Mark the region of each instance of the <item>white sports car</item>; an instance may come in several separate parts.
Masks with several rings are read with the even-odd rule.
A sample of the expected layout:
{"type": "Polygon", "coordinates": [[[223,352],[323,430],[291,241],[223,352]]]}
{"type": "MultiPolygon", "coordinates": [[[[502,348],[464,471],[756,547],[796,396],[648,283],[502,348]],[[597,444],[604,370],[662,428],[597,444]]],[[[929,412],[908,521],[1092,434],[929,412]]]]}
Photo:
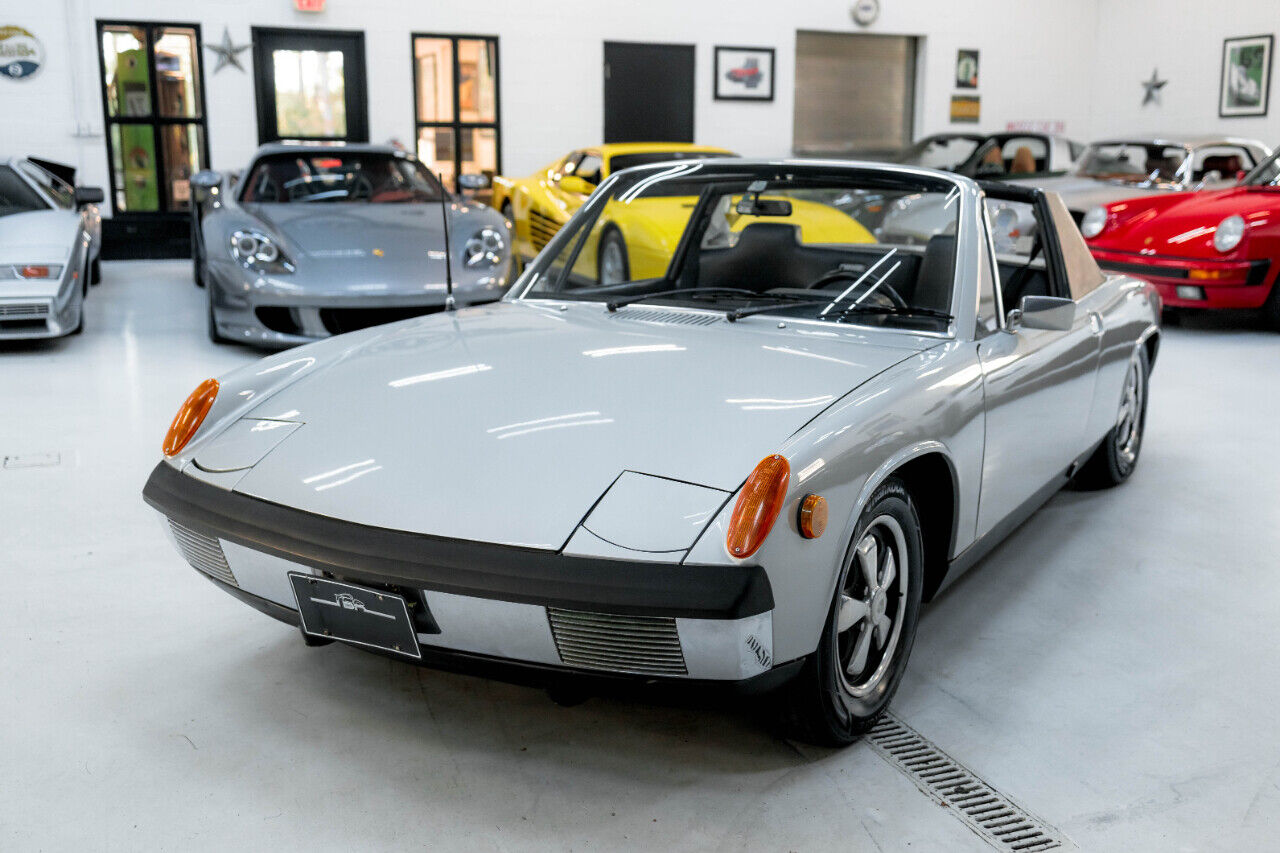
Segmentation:
{"type": "Polygon", "coordinates": [[[627,169],[608,178],[532,263],[503,301],[356,332],[277,355],[198,387],[175,417],[144,493],[187,561],[232,596],[301,630],[310,645],[338,640],[405,660],[559,682],[586,677],[726,686],[771,693],[797,737],[845,744],[875,724],[902,677],[922,606],[1067,482],[1100,486],[1122,483],[1136,467],[1158,337],[1159,300],[1150,284],[1100,272],[1059,198],[1035,189],[979,184],[959,175],[904,167],[726,158],[627,169]],[[657,200],[680,219],[679,238],[627,249],[667,257],[658,274],[603,286],[585,250],[603,220],[657,200]],[[888,198],[932,198],[952,216],[923,244],[882,244],[852,216],[838,229],[840,199],[871,190],[888,198]],[[1034,241],[1009,240],[1000,255],[983,209],[985,196],[1026,205],[1038,226],[1034,241]]]}
{"type": "Polygon", "coordinates": [[[98,281],[101,218],[97,205],[104,199],[101,188],[76,187],[53,172],[62,171],[56,164],[35,162],[30,159],[14,158],[0,161],[0,339],[48,338],[81,332],[83,328],[83,303],[91,281],[98,281]]]}

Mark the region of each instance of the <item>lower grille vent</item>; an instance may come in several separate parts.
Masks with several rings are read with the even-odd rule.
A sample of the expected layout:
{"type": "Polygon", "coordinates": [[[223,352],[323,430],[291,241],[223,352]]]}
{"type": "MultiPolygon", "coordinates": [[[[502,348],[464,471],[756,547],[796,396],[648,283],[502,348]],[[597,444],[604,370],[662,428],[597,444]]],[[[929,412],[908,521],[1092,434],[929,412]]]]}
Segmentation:
{"type": "Polygon", "coordinates": [[[573,667],[629,673],[657,675],[686,675],[687,671],[674,618],[603,614],[554,608],[547,608],[548,617],[558,653],[562,662],[573,667]]]}
{"type": "Polygon", "coordinates": [[[222,548],[218,540],[192,530],[170,519],[169,524],[179,549],[183,556],[192,567],[224,583],[238,587],[238,583],[229,566],[222,548]]]}
{"type": "Polygon", "coordinates": [[[557,232],[560,226],[555,220],[535,209],[531,209],[529,215],[529,221],[530,239],[536,250],[541,251],[557,232]]]}
{"type": "Polygon", "coordinates": [[[46,317],[50,311],[47,303],[9,303],[0,305],[0,318],[27,318],[46,317]]]}
{"type": "Polygon", "coordinates": [[[868,739],[873,748],[908,776],[922,792],[949,808],[972,829],[1000,850],[1032,853],[1064,847],[1063,840],[1053,828],[1028,813],[942,751],[937,746],[891,715],[885,715],[870,732],[868,739]]]}

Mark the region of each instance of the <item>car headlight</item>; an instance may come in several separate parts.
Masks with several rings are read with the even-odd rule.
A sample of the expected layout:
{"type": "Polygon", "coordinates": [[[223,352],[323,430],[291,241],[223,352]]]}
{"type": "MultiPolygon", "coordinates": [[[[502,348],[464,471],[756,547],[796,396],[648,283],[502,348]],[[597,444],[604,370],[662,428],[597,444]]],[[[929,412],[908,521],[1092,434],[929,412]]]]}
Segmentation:
{"type": "Polygon", "coordinates": [[[1223,253],[1230,252],[1238,246],[1244,236],[1245,228],[1245,221],[1240,215],[1232,215],[1223,219],[1218,225],[1213,238],[1213,244],[1216,250],[1223,253]]]}
{"type": "Polygon", "coordinates": [[[1081,221],[1080,228],[1082,235],[1086,238],[1094,238],[1105,229],[1108,218],[1107,208],[1096,206],[1086,212],[1081,221]]]}
{"type": "Polygon", "coordinates": [[[237,230],[231,235],[230,248],[233,257],[247,267],[261,272],[278,273],[293,272],[294,268],[271,239],[258,231],[248,230],[237,230]]]}
{"type": "Polygon", "coordinates": [[[463,254],[464,263],[467,268],[477,269],[485,269],[495,267],[502,263],[506,245],[505,237],[498,231],[489,227],[484,227],[471,236],[464,245],[463,254]]]}

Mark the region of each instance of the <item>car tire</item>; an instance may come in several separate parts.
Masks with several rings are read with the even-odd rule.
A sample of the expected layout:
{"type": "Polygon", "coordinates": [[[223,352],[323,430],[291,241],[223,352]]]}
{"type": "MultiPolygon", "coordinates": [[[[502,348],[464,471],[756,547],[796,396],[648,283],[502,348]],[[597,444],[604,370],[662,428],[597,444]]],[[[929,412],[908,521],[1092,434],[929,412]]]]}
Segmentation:
{"type": "Polygon", "coordinates": [[[786,737],[818,745],[843,747],[873,728],[887,708],[902,678],[914,640],[920,608],[923,579],[923,547],[919,520],[909,493],[902,482],[892,476],[876,489],[859,518],[855,534],[841,568],[816,651],[808,657],[796,678],[780,690],[780,720],[786,737]]]}
{"type": "Polygon", "coordinates": [[[1266,301],[1262,307],[1262,312],[1266,323],[1272,330],[1280,331],[1280,278],[1272,286],[1271,291],[1266,301]]]}
{"type": "Polygon", "coordinates": [[[204,288],[205,284],[202,253],[199,250],[197,246],[193,244],[193,248],[192,252],[193,258],[193,281],[196,286],[200,288],[204,288]]]}
{"type": "Polygon", "coordinates": [[[226,342],[226,338],[220,335],[217,329],[216,321],[213,304],[213,295],[212,288],[206,288],[207,294],[207,333],[210,341],[216,344],[220,344],[226,342]]]}
{"type": "Polygon", "coordinates": [[[1183,314],[1177,308],[1165,307],[1161,313],[1161,325],[1166,326],[1176,326],[1181,325],[1183,314]]]}
{"type": "Polygon", "coordinates": [[[1099,446],[1076,474],[1072,485],[1083,490],[1093,490],[1113,487],[1127,480],[1136,466],[1142,443],[1148,399],[1149,360],[1145,345],[1139,345],[1130,360],[1126,373],[1117,421],[1099,446]]]}
{"type": "Polygon", "coordinates": [[[630,281],[629,259],[625,242],[620,231],[614,226],[607,226],[600,240],[597,256],[597,281],[602,285],[620,284],[630,281]]]}
{"type": "Polygon", "coordinates": [[[100,257],[94,257],[90,263],[89,282],[92,285],[97,285],[101,283],[102,278],[101,265],[101,261],[100,257]]]}
{"type": "Polygon", "coordinates": [[[512,257],[510,273],[510,278],[513,282],[523,271],[524,264],[516,246],[516,223],[513,208],[509,200],[503,202],[500,213],[511,225],[511,249],[512,257]]]}

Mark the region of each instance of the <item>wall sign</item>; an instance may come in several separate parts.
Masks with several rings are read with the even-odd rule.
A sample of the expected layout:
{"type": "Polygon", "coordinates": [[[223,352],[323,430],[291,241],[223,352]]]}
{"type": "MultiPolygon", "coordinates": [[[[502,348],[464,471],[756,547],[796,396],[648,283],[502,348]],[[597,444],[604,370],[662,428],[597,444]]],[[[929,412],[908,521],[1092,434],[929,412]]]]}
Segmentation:
{"type": "Polygon", "coordinates": [[[950,122],[975,124],[980,121],[980,95],[952,95],[950,102],[950,122]]]}
{"type": "Polygon", "coordinates": [[[1142,103],[1144,107],[1154,102],[1157,106],[1161,105],[1160,93],[1168,81],[1159,79],[1158,69],[1153,69],[1153,72],[1149,80],[1142,81],[1141,85],[1144,87],[1144,95],[1142,103]]]}
{"type": "Polygon", "coordinates": [[[1221,75],[1219,113],[1220,117],[1266,116],[1268,109],[1270,78],[1272,62],[1273,34],[1249,37],[1232,38],[1224,40],[1223,59],[1221,75]]]}
{"type": "Polygon", "coordinates": [[[964,89],[977,89],[979,78],[979,50],[961,49],[957,51],[956,74],[956,87],[964,89]]]}
{"type": "Polygon", "coordinates": [[[719,100],[737,100],[772,101],[774,97],[774,48],[725,47],[717,46],[714,50],[714,99],[719,100]]]}
{"type": "Polygon", "coordinates": [[[325,0],[294,0],[295,9],[300,12],[315,13],[322,13],[325,9],[325,0]]]}
{"type": "Polygon", "coordinates": [[[44,63],[44,50],[38,39],[30,32],[17,25],[0,26],[0,74],[12,80],[24,80],[36,74],[44,63]]]}

